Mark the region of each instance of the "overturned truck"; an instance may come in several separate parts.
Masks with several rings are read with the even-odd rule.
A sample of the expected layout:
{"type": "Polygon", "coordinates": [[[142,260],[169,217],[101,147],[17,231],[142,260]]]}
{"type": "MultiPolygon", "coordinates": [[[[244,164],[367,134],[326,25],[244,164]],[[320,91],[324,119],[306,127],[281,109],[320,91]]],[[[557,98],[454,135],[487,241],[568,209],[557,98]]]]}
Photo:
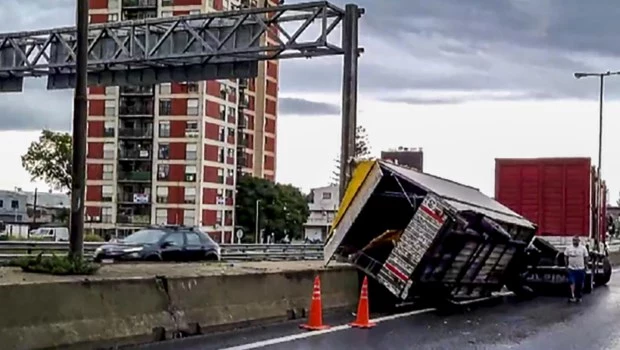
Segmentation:
{"type": "MultiPolygon", "coordinates": [[[[547,277],[540,277],[541,272],[564,276],[564,270],[559,262],[560,252],[533,246],[537,226],[474,188],[384,161],[366,161],[358,164],[345,194],[324,248],[325,264],[335,259],[350,262],[389,291],[397,300],[408,301],[419,298],[457,302],[490,296],[506,287],[517,293],[533,293],[529,285],[544,286],[547,277]]],[[[562,283],[558,277],[552,278],[553,284],[562,283]]]]}

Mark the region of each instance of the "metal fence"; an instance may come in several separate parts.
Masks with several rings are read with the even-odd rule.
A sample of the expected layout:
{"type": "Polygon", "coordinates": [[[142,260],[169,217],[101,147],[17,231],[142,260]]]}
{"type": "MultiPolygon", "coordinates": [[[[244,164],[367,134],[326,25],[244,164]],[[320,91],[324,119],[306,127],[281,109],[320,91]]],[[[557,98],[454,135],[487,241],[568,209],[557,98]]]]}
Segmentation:
{"type": "MultiPolygon", "coordinates": [[[[323,246],[319,244],[221,244],[221,260],[315,260],[322,259],[323,255],[323,246]]],[[[0,243],[0,260],[4,260],[43,253],[45,255],[59,255],[68,253],[69,246],[67,242],[27,241],[4,241],[0,243]]],[[[95,250],[103,244],[99,242],[84,242],[84,255],[88,258],[92,258],[95,250]]]]}

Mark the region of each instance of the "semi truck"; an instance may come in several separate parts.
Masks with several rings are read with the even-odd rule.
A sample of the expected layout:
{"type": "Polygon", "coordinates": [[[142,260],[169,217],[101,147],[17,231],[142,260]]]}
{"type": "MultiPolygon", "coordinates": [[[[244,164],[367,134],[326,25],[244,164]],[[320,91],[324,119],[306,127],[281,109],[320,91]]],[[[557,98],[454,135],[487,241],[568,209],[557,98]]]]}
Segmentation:
{"type": "MultiPolygon", "coordinates": [[[[507,288],[521,295],[534,293],[538,280],[531,277],[545,267],[562,269],[552,262],[555,258],[545,245],[535,241],[537,225],[520,214],[472,187],[422,172],[380,160],[371,160],[358,163],[341,202],[340,207],[324,246],[325,265],[335,260],[348,262],[357,267],[361,274],[366,275],[397,303],[422,299],[460,303],[490,296],[507,288]]],[[[542,285],[547,280],[541,277],[542,285]]]]}
{"type": "MultiPolygon", "coordinates": [[[[596,170],[593,166],[590,158],[500,158],[495,160],[495,199],[537,225],[537,238],[533,245],[550,257],[555,255],[554,261],[547,261],[545,265],[557,264],[563,266],[563,249],[571,243],[572,237],[579,236],[591,254],[591,268],[587,278],[586,289],[591,289],[592,285],[607,283],[611,275],[611,267],[607,259],[606,243],[608,226],[606,216],[606,183],[598,179],[596,170]]],[[[542,279],[554,281],[561,285],[567,282],[562,269],[557,269],[557,273],[552,273],[552,268],[546,268],[547,273],[531,274],[530,279],[542,279]]]]}

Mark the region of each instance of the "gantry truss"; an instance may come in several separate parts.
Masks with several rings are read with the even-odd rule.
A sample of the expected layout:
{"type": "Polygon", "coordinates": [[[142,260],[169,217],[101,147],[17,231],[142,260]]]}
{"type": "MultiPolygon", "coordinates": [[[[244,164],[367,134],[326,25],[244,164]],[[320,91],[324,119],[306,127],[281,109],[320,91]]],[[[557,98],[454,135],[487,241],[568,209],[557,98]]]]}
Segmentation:
{"type": "MultiPolygon", "coordinates": [[[[88,70],[88,85],[147,85],[172,81],[192,81],[214,79],[253,77],[257,75],[259,61],[265,60],[338,55],[345,53],[341,43],[330,43],[330,36],[344,19],[344,10],[325,1],[314,2],[266,8],[256,8],[165,18],[157,18],[89,25],[88,70]],[[272,38],[274,42],[265,41],[265,37],[272,38]]],[[[48,89],[70,88],[74,86],[76,51],[76,27],[66,27],[46,30],[0,34],[0,91],[21,91],[24,77],[48,76],[48,89]]]]}

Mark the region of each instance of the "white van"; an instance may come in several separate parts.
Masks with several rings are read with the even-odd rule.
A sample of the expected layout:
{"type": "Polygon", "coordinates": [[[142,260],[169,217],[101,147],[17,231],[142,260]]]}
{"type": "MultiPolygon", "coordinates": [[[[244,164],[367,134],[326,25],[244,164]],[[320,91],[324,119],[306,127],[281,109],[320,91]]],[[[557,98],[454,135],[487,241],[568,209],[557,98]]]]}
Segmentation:
{"type": "Polygon", "coordinates": [[[37,229],[30,232],[30,237],[35,238],[43,238],[51,240],[56,242],[69,241],[69,233],[68,228],[64,227],[41,227],[37,229]]]}

